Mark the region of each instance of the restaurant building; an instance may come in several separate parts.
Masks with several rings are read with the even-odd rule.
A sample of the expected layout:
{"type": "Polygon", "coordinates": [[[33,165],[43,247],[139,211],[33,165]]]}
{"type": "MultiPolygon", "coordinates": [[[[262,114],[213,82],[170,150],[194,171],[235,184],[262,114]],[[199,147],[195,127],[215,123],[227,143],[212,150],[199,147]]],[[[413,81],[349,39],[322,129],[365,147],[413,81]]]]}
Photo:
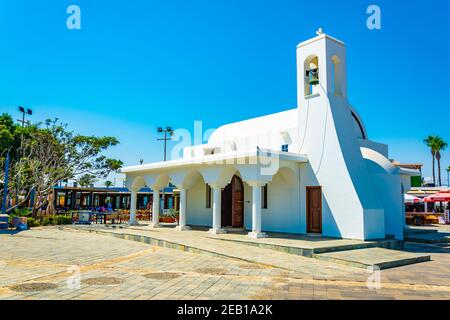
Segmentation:
{"type": "MultiPolygon", "coordinates": [[[[105,207],[110,203],[113,210],[130,210],[131,193],[127,188],[115,187],[79,187],[59,186],[54,188],[54,206],[57,212],[63,212],[71,210],[94,210],[101,207],[105,207]]],[[[178,210],[179,199],[179,195],[174,187],[170,186],[164,189],[164,197],[160,197],[160,206],[161,210],[167,210],[171,209],[178,210]]],[[[144,186],[137,194],[137,210],[151,210],[153,199],[153,190],[144,186]]]]}

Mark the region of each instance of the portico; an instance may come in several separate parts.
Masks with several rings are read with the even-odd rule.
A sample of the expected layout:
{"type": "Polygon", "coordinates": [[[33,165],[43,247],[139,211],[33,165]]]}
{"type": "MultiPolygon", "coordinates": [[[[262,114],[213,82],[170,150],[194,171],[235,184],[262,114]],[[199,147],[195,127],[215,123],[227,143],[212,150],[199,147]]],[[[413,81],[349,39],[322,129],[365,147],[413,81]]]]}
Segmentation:
{"type": "MultiPolygon", "coordinates": [[[[183,159],[141,166],[127,168],[122,170],[127,176],[127,186],[135,195],[139,189],[147,186],[153,189],[152,221],[148,228],[160,228],[159,219],[160,191],[170,183],[180,191],[179,223],[175,230],[180,231],[190,230],[189,221],[194,225],[210,227],[208,232],[212,234],[219,234],[226,233],[226,228],[230,227],[249,230],[248,236],[252,238],[262,238],[267,236],[262,230],[263,215],[262,210],[262,189],[270,183],[276,175],[282,175],[287,170],[291,170],[291,174],[298,174],[299,166],[307,161],[305,156],[260,149],[251,152],[235,152],[207,157],[200,161],[195,161],[183,159]]],[[[136,197],[131,197],[131,215],[130,224],[136,225],[135,213],[136,207],[136,197]]]]}

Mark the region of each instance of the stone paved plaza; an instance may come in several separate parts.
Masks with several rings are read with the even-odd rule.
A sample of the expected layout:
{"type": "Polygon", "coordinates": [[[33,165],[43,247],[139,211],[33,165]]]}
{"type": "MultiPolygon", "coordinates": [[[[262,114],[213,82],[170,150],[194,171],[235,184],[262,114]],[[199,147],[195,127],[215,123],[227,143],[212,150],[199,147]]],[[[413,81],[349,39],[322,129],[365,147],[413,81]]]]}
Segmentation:
{"type": "MultiPolygon", "coordinates": [[[[0,258],[0,299],[450,299],[450,251],[448,247],[424,244],[417,245],[407,244],[405,249],[412,252],[427,252],[432,254],[432,261],[380,271],[381,289],[367,288],[367,279],[378,279],[366,270],[319,260],[268,250],[265,259],[277,260],[270,264],[278,267],[244,261],[239,259],[180,251],[93,233],[79,232],[75,230],[47,227],[21,232],[4,232],[0,234],[1,247],[0,258]],[[278,261],[286,261],[286,265],[279,265],[278,261]]],[[[231,250],[257,255],[260,249],[228,242],[216,242],[215,245],[219,251],[221,244],[231,250]]]]}

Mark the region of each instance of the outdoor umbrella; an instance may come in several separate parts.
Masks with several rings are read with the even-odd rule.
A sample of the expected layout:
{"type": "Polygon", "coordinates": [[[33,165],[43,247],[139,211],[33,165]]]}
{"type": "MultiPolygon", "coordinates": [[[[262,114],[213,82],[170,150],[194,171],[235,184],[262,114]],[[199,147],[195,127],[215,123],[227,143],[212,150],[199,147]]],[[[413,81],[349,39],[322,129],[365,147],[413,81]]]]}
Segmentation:
{"type": "Polygon", "coordinates": [[[438,193],[425,198],[424,201],[427,202],[450,202],[450,190],[445,190],[447,191],[442,191],[438,193]]]}
{"type": "Polygon", "coordinates": [[[405,203],[410,204],[414,204],[418,203],[423,202],[422,199],[421,199],[417,197],[412,196],[408,194],[405,194],[405,203]]]}

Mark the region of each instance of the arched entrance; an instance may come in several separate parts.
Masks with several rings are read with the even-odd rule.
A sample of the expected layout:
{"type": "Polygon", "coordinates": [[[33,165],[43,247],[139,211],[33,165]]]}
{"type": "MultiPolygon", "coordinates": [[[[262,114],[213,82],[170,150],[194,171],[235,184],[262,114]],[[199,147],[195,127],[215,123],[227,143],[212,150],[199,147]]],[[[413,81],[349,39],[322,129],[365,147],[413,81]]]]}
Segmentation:
{"type": "Polygon", "coordinates": [[[222,226],[224,227],[243,228],[244,224],[244,186],[242,181],[240,177],[235,175],[232,179],[230,184],[222,191],[222,226]]]}

